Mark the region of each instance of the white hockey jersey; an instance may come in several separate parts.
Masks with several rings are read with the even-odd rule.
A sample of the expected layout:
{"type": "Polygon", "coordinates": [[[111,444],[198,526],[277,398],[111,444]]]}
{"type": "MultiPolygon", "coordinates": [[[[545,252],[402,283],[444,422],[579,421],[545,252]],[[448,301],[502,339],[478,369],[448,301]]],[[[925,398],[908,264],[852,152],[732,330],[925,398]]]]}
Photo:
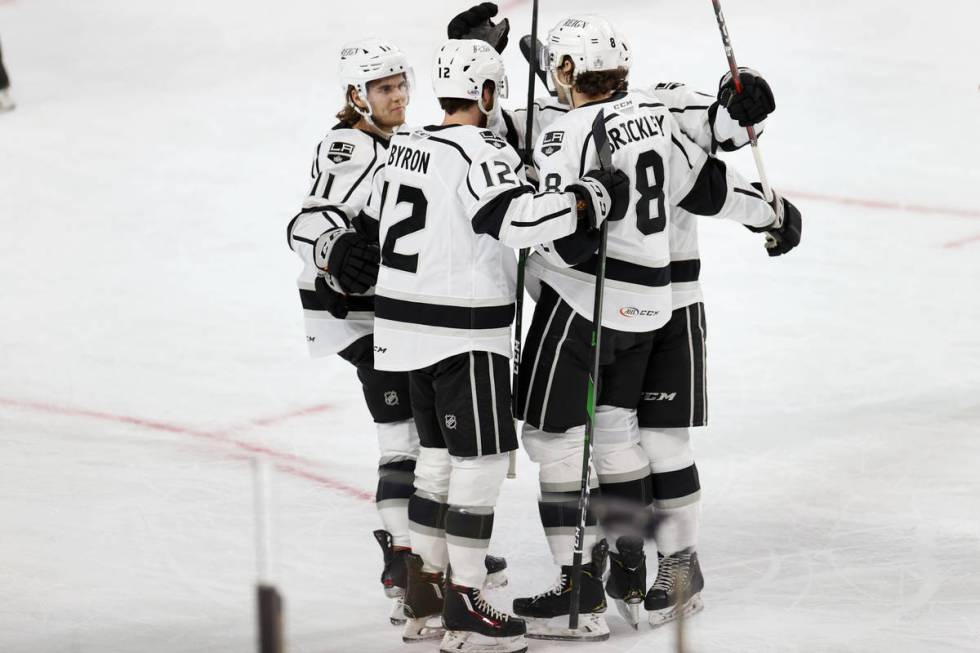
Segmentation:
{"type": "Polygon", "coordinates": [[[348,227],[352,218],[362,210],[370,194],[372,175],[384,163],[388,144],[386,140],[360,130],[336,125],[317,147],[311,168],[312,188],[303,203],[303,208],[287,225],[287,239],[290,246],[302,259],[304,267],[297,280],[304,316],[307,342],[311,356],[317,357],[335,354],[363,336],[373,332],[374,300],[372,294],[348,296],[349,311],[346,319],[335,319],[324,307],[316,293],[314,284],[318,271],[314,264],[313,248],[319,236],[330,229],[348,227]]]}
{"type": "MultiPolygon", "coordinates": [[[[775,219],[771,208],[757,193],[745,194],[727,191],[743,180],[716,159],[712,159],[684,133],[670,109],[653,94],[633,91],[615,94],[607,100],[576,108],[554,122],[540,135],[533,155],[543,188],[560,187],[599,165],[591,124],[600,111],[604,112],[607,137],[611,146],[613,165],[628,175],[632,185],[629,208],[624,219],[609,225],[603,325],[623,331],[650,331],[665,324],[673,310],[670,226],[678,205],[695,214],[740,216],[740,221],[763,227],[775,219]]],[[[548,283],[581,315],[592,316],[596,257],[568,268],[558,243],[540,247],[528,260],[528,277],[548,283]]]]}
{"type": "Polygon", "coordinates": [[[418,369],[465,351],[488,351],[510,357],[516,286],[516,248],[527,247],[573,233],[579,225],[575,194],[561,190],[539,194],[525,179],[520,158],[514,149],[490,131],[472,126],[450,125],[399,131],[391,141],[386,165],[376,174],[364,218],[377,221],[382,262],[376,287],[375,364],[378,369],[398,371],[418,369]]]}
{"type": "MultiPolygon", "coordinates": [[[[641,88],[641,92],[654,96],[667,107],[682,131],[706,153],[713,154],[719,150],[734,151],[749,143],[746,130],[730,117],[727,111],[720,107],[713,96],[695,91],[680,83],[662,83],[641,88]]],[[[703,297],[699,280],[700,266],[697,217],[676,206],[669,229],[673,307],[677,309],[702,301],[703,297]]],[[[527,113],[525,109],[505,112],[492,126],[519,150],[524,146],[527,113]]],[[[533,133],[538,136],[560,117],[569,111],[569,107],[550,97],[535,99],[533,133]]],[[[734,214],[722,216],[743,223],[753,217],[734,214]]],[[[764,122],[754,126],[760,135],[765,127],[764,122]]]]}

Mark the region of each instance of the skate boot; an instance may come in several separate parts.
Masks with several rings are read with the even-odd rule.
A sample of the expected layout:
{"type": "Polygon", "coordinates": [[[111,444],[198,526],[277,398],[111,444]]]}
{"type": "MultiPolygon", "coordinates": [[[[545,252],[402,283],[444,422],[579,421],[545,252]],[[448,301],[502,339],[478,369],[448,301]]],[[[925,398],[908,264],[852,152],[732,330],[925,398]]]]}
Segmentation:
{"type": "Polygon", "coordinates": [[[375,530],[373,534],[381,547],[384,558],[384,565],[381,577],[385,595],[394,600],[389,618],[393,625],[401,625],[405,623],[406,619],[404,611],[404,598],[407,585],[407,574],[405,562],[405,557],[411,553],[411,549],[404,547],[394,547],[391,534],[384,530],[375,530]]]}
{"type": "Polygon", "coordinates": [[[535,596],[515,599],[513,605],[514,613],[527,620],[527,637],[535,639],[589,641],[601,641],[609,638],[610,631],[603,615],[607,607],[601,579],[604,569],[608,549],[604,540],[593,546],[592,561],[582,566],[578,629],[568,629],[570,606],[572,565],[562,566],[558,580],[552,588],[535,596]]]}
{"type": "Polygon", "coordinates": [[[402,638],[404,642],[408,643],[439,638],[445,634],[441,621],[441,613],[443,608],[445,579],[442,572],[431,573],[422,571],[422,557],[409,553],[405,558],[407,573],[407,587],[404,600],[404,606],[406,621],[402,638]]]}
{"type": "Polygon", "coordinates": [[[617,539],[618,554],[610,552],[610,574],[606,584],[606,592],[613,599],[620,614],[634,629],[638,628],[640,617],[646,591],[646,568],[643,541],[640,537],[623,536],[617,539]]]}
{"type": "Polygon", "coordinates": [[[444,653],[522,653],[528,649],[525,638],[526,628],[524,621],[501,612],[487,602],[480,589],[462,586],[451,583],[447,586],[442,618],[446,631],[439,650],[444,653]]]}
{"type": "Polygon", "coordinates": [[[507,563],[504,557],[493,556],[488,554],[485,558],[485,565],[487,570],[487,574],[483,589],[494,589],[508,585],[508,579],[506,573],[507,563]]]}
{"type": "Polygon", "coordinates": [[[696,613],[704,608],[700,593],[704,585],[704,580],[700,569],[697,554],[692,547],[665,557],[658,553],[659,566],[657,578],[649,590],[645,598],[645,607],[649,614],[649,622],[652,627],[658,627],[677,619],[682,612],[685,617],[696,613]]]}

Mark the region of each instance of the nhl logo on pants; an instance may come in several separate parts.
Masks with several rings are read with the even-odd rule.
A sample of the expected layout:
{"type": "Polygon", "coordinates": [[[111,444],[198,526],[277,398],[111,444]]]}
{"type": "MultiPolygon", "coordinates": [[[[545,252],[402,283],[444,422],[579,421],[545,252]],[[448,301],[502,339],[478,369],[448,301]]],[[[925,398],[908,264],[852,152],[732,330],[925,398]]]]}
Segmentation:
{"type": "Polygon", "coordinates": [[[457,419],[455,415],[451,414],[445,414],[445,425],[447,429],[451,430],[455,430],[457,427],[457,419]]]}
{"type": "Polygon", "coordinates": [[[386,391],[384,394],[384,400],[387,406],[395,406],[399,405],[399,400],[398,395],[396,391],[386,391]]]}

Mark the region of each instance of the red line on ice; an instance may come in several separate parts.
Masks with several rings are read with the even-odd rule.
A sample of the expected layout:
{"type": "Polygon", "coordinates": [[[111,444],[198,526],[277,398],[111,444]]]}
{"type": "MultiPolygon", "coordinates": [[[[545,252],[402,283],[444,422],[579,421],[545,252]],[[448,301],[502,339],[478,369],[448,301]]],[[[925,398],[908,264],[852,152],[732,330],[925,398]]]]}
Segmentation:
{"type": "Polygon", "coordinates": [[[943,247],[947,249],[956,249],[975,242],[980,241],[980,234],[960,239],[947,242],[943,244],[943,247]]]}
{"type": "MultiPolygon", "coordinates": [[[[83,417],[137,426],[151,430],[183,435],[229,444],[247,452],[266,456],[271,459],[279,470],[293,476],[306,479],[356,498],[368,501],[374,501],[373,494],[316,472],[309,471],[298,466],[320,465],[318,461],[280,451],[234,438],[232,429],[215,431],[209,431],[165,422],[126,415],[56,405],[39,402],[16,400],[0,397],[0,405],[46,413],[77,417],[83,417]]],[[[253,419],[248,424],[252,426],[265,426],[282,422],[293,417],[319,413],[329,409],[324,405],[317,405],[275,416],[253,419]]]]}
{"type": "Polygon", "coordinates": [[[907,204],[877,200],[853,198],[795,191],[787,191],[786,196],[792,199],[799,198],[867,208],[918,213],[951,215],[951,216],[980,219],[980,210],[907,204]]]}

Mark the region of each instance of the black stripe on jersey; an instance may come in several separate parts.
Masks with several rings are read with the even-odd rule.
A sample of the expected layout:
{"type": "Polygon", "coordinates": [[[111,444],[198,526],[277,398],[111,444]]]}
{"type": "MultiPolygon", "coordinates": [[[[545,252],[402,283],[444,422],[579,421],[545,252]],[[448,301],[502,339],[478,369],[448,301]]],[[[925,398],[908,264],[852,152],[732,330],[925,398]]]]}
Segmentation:
{"type": "MultiPolygon", "coordinates": [[[[487,234],[499,240],[499,232],[511,202],[517,197],[533,192],[531,186],[521,186],[509,189],[499,194],[477,211],[471,221],[474,232],[478,234],[487,234]]],[[[529,226],[531,225],[516,222],[514,226],[529,226]]]]}
{"type": "Polygon", "coordinates": [[[654,108],[662,107],[666,106],[662,103],[641,103],[637,106],[644,108],[654,108]]]}
{"type": "Polygon", "coordinates": [[[561,113],[568,113],[569,109],[564,108],[551,105],[542,105],[535,103],[534,105],[536,109],[543,111],[548,110],[552,110],[557,111],[561,113]]]}
{"type": "Polygon", "coordinates": [[[322,140],[317,146],[317,147],[312,167],[311,168],[311,177],[315,179],[320,176],[319,159],[320,152],[322,145],[322,140]]]}
{"type": "Polygon", "coordinates": [[[324,189],[322,196],[323,199],[328,199],[335,177],[335,175],[331,173],[328,173],[327,178],[327,182],[324,189]]]}
{"type": "MultiPolygon", "coordinates": [[[[449,146],[456,150],[461,155],[468,165],[472,166],[472,161],[460,145],[451,141],[433,136],[430,135],[428,139],[429,141],[441,143],[449,146]]],[[[469,191],[475,199],[480,199],[470,183],[468,173],[465,180],[469,191]]]]}
{"type": "Polygon", "coordinates": [[[690,191],[677,206],[695,215],[708,216],[717,215],[724,206],[728,192],[727,179],[727,168],[725,162],[713,157],[708,157],[698,175],[690,191]]]}
{"type": "Polygon", "coordinates": [[[673,135],[671,137],[672,142],[679,148],[684,156],[689,168],[693,168],[689,158],[685,149],[679,140],[673,135]]]}
{"type": "Polygon", "coordinates": [[[689,467],[671,472],[653,474],[653,482],[654,496],[659,500],[665,500],[676,499],[688,496],[700,490],[699,476],[695,464],[689,467]]]}
{"type": "Polygon", "coordinates": [[[680,108],[670,108],[669,111],[673,113],[682,113],[689,110],[705,110],[709,109],[709,105],[690,105],[680,108]]]}
{"type": "Polygon", "coordinates": [[[312,240],[298,236],[293,235],[293,240],[311,245],[311,246],[315,246],[316,242],[312,240]]]}
{"type": "Polygon", "coordinates": [[[691,282],[698,281],[701,263],[699,259],[690,259],[692,260],[672,261],[670,265],[671,283],[691,282]]]}
{"type": "MultiPolygon", "coordinates": [[[[374,312],[375,297],[350,296],[346,296],[346,300],[349,312],[374,312]]],[[[325,311],[327,310],[323,303],[315,291],[299,289],[303,309],[315,311],[325,311]]]]}
{"type": "Polygon", "coordinates": [[[734,192],[750,196],[760,200],[765,201],[763,197],[759,194],[755,192],[744,189],[738,188],[733,188],[734,192]]]}
{"type": "Polygon", "coordinates": [[[533,222],[513,222],[511,226],[518,227],[529,227],[536,226],[552,219],[571,213],[571,208],[567,207],[561,210],[545,216],[533,222]]]}
{"type": "MultiPolygon", "coordinates": [[[[607,258],[606,265],[606,279],[651,287],[660,287],[669,285],[671,281],[671,266],[655,267],[648,267],[612,258],[607,258]]],[[[595,275],[598,256],[592,256],[589,260],[575,265],[572,269],[590,274],[595,275]]]]}
{"type": "Polygon", "coordinates": [[[292,250],[292,230],[296,221],[302,214],[302,212],[294,216],[287,225],[286,232],[287,246],[292,250]]]}
{"type": "Polygon", "coordinates": [[[341,201],[342,203],[346,203],[360,184],[371,170],[373,169],[378,157],[377,141],[375,140],[373,150],[373,157],[371,161],[357,180],[351,187],[348,192],[341,201]]]}
{"type": "Polygon", "coordinates": [[[510,327],[514,315],[514,304],[480,307],[463,307],[402,300],[381,296],[375,296],[376,317],[400,322],[439,327],[462,329],[492,329],[510,327]]]}

